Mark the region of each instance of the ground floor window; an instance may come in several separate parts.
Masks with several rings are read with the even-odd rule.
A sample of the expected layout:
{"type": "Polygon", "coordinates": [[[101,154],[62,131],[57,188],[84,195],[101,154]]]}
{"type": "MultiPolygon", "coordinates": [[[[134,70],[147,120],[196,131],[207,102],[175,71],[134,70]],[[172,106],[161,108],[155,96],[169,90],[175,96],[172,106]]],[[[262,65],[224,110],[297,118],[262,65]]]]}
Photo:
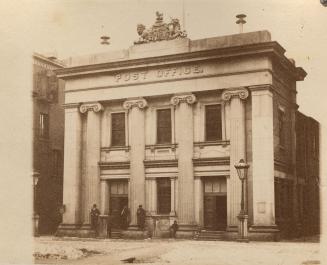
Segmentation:
{"type": "Polygon", "coordinates": [[[171,210],[171,183],[170,178],[158,178],[157,181],[157,196],[158,206],[158,213],[161,214],[169,214],[171,210]]]}

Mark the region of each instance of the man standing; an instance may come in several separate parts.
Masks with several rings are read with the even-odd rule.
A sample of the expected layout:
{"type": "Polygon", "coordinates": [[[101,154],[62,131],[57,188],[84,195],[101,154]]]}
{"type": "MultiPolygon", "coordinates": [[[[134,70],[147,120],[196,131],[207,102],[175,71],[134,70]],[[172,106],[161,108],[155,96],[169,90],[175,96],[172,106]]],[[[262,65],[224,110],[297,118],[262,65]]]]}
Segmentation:
{"type": "Polygon", "coordinates": [[[94,204],[92,208],[90,213],[91,219],[91,227],[95,232],[95,236],[99,235],[98,234],[98,220],[100,213],[100,212],[97,208],[96,204],[94,204]]]}
{"type": "Polygon", "coordinates": [[[139,207],[137,211],[137,224],[139,228],[139,229],[144,230],[145,224],[145,219],[146,213],[144,209],[143,210],[142,205],[139,205],[139,207]]]}
{"type": "Polygon", "coordinates": [[[174,222],[170,227],[170,237],[175,238],[176,238],[176,233],[178,229],[178,225],[176,219],[174,222]]]}

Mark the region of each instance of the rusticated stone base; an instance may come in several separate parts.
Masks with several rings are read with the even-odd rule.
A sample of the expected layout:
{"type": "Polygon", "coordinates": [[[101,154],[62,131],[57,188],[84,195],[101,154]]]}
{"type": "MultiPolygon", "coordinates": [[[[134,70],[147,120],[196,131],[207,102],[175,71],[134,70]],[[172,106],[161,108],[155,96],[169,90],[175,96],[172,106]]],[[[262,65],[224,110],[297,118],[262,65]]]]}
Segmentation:
{"type": "Polygon", "coordinates": [[[146,239],[150,237],[150,233],[146,230],[139,230],[138,227],[134,226],[130,226],[128,229],[121,232],[121,237],[124,239],[146,239]]]}
{"type": "Polygon", "coordinates": [[[55,236],[61,237],[65,236],[72,237],[78,237],[79,235],[78,231],[81,224],[60,224],[55,234],[55,236]]]}
{"type": "Polygon", "coordinates": [[[195,225],[189,225],[181,224],[180,223],[179,228],[176,233],[176,238],[193,239],[195,236],[198,229],[199,228],[195,225]]]}
{"type": "MultiPolygon", "coordinates": [[[[280,239],[280,232],[277,226],[254,226],[252,225],[248,230],[248,237],[249,241],[279,241],[280,239]]],[[[233,226],[226,228],[226,240],[233,241],[239,241],[238,228],[233,226]]]]}
{"type": "Polygon", "coordinates": [[[258,226],[252,225],[249,229],[249,237],[250,241],[279,241],[280,239],[280,232],[277,226],[276,225],[272,226],[258,226]]]}
{"type": "Polygon", "coordinates": [[[97,235],[95,235],[95,231],[90,228],[92,227],[88,224],[60,224],[55,234],[55,236],[61,237],[65,236],[70,237],[76,237],[89,238],[93,238],[97,235]]]}

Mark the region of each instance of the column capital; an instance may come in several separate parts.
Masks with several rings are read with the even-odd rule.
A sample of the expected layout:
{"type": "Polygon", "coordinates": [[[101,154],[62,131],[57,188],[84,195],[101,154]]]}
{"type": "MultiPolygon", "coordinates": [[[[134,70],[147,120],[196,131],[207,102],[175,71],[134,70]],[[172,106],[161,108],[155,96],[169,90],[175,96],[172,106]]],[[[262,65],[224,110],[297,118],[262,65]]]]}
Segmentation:
{"type": "Polygon", "coordinates": [[[247,89],[243,87],[239,87],[241,88],[236,88],[225,90],[223,91],[222,95],[222,99],[225,101],[229,101],[232,97],[237,96],[241,99],[245,100],[249,95],[249,93],[247,89]]]}
{"type": "Polygon", "coordinates": [[[127,110],[132,109],[134,107],[138,107],[139,109],[143,109],[147,107],[148,106],[147,101],[143,98],[135,98],[131,99],[127,99],[123,104],[123,108],[127,110]]]}
{"type": "Polygon", "coordinates": [[[171,104],[175,106],[178,105],[180,104],[178,103],[182,103],[184,102],[190,105],[195,103],[196,102],[196,98],[194,94],[179,94],[181,95],[176,95],[171,98],[171,104]]]}
{"type": "Polygon", "coordinates": [[[94,102],[90,103],[85,103],[80,106],[80,112],[83,113],[87,113],[85,112],[90,111],[99,112],[103,110],[103,106],[98,102],[94,102]]]}

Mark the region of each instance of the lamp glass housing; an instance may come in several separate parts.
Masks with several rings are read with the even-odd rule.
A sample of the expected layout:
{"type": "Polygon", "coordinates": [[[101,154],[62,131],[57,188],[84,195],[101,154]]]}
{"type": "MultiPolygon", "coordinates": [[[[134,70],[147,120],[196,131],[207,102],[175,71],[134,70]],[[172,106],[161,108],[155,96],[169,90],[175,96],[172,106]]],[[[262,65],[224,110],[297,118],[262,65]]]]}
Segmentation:
{"type": "Polygon", "coordinates": [[[247,173],[249,166],[244,160],[245,159],[240,159],[239,163],[235,164],[235,168],[236,168],[238,175],[241,181],[242,180],[243,180],[247,178],[247,173]]]}

